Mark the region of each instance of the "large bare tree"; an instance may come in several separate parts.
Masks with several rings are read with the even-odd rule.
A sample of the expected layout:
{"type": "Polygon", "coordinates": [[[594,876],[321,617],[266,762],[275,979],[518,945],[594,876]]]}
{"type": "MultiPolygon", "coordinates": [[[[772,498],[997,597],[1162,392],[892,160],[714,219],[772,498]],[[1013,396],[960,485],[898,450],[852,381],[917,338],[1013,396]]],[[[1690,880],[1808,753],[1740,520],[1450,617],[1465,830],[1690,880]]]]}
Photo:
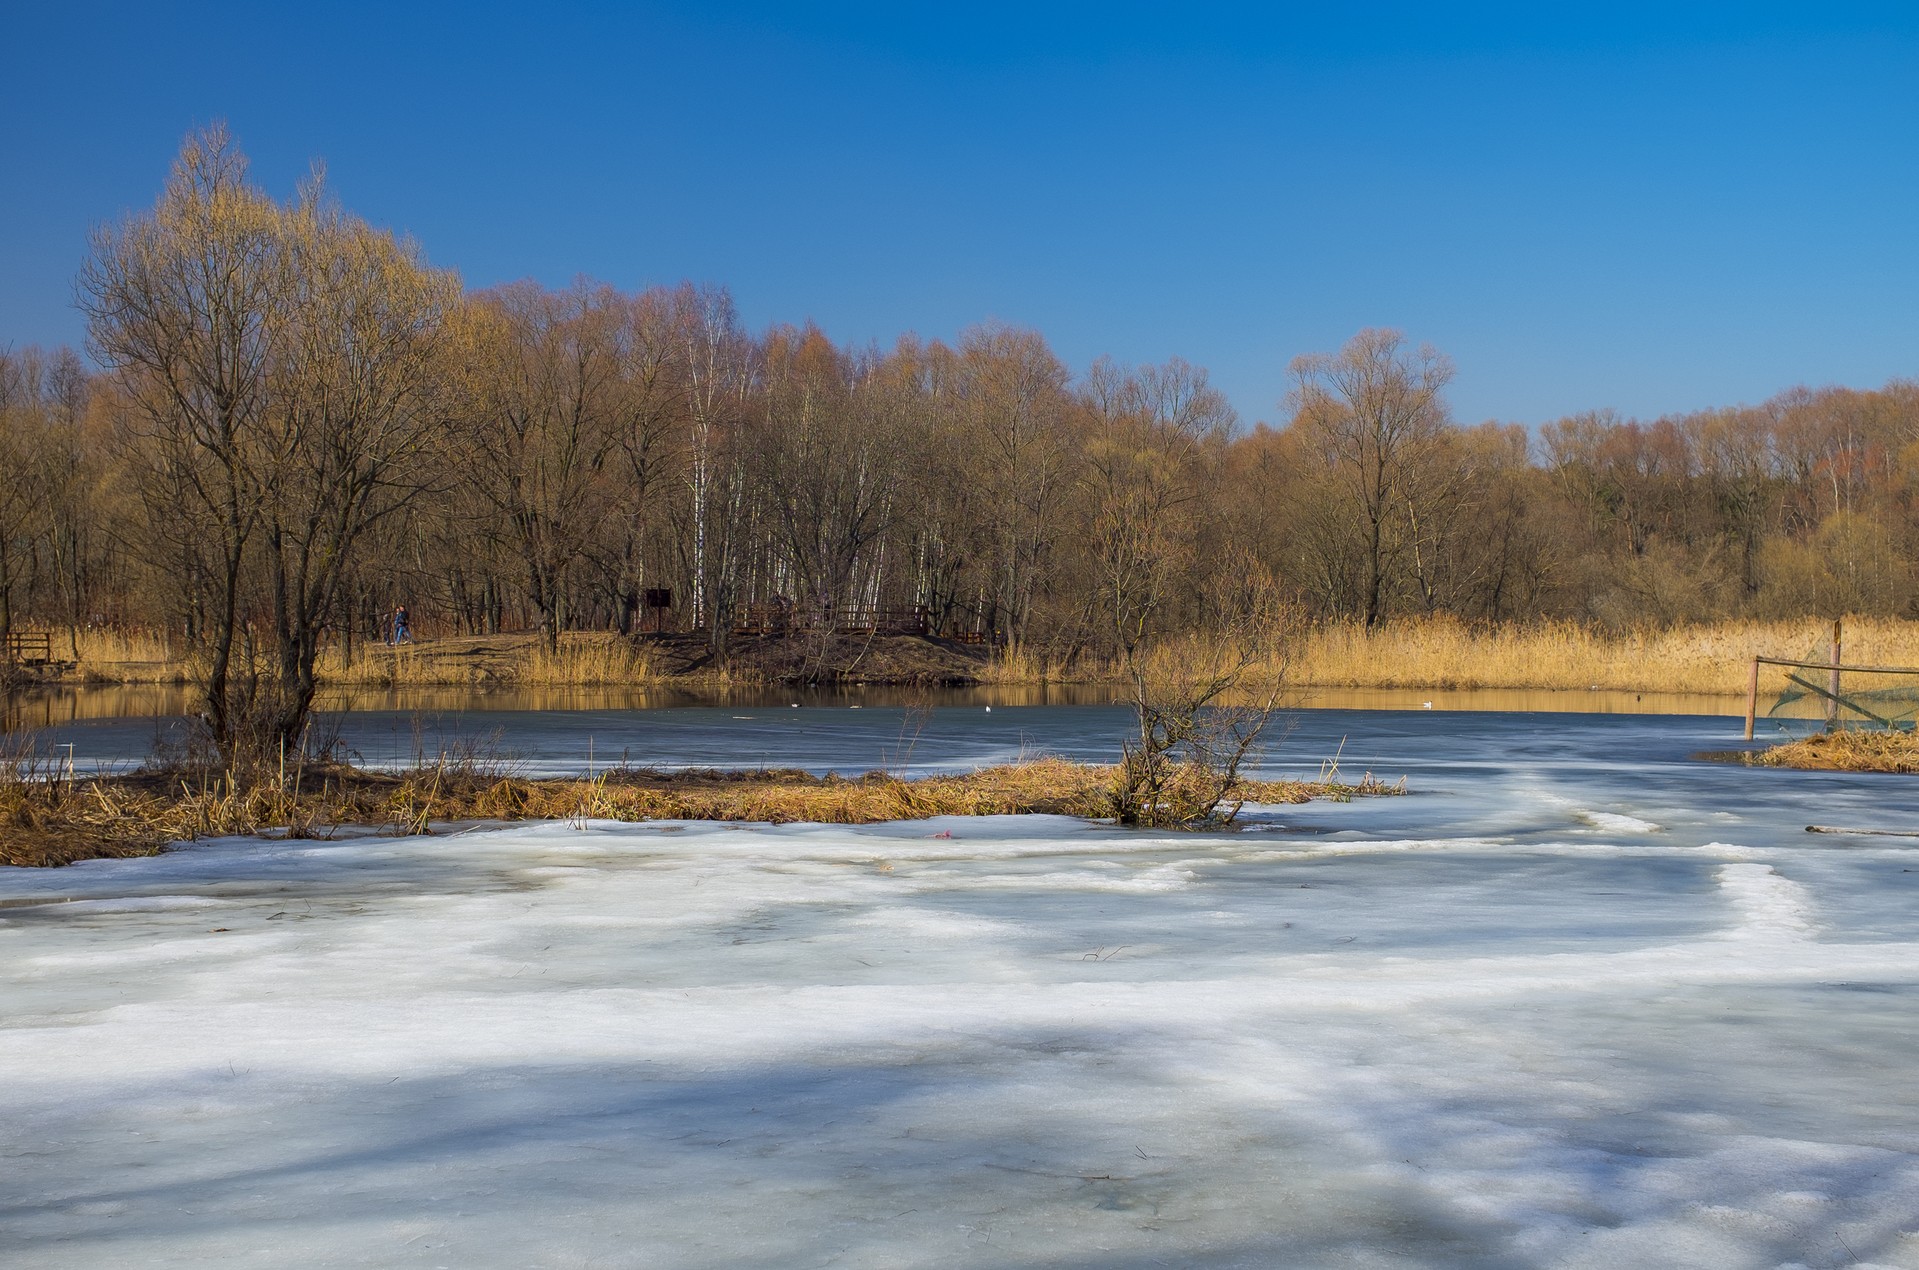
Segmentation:
{"type": "Polygon", "coordinates": [[[284,206],[249,182],[246,161],[222,127],[188,138],[154,210],[96,231],[79,287],[93,349],[116,376],[131,455],[154,523],[171,527],[197,591],[205,722],[228,764],[300,741],[315,692],[314,664],[322,633],[336,613],[347,566],[363,535],[425,485],[425,455],[441,418],[433,402],[436,357],[445,320],[458,298],[458,280],[424,267],[415,249],[341,211],[326,198],[318,177],[284,206]]]}

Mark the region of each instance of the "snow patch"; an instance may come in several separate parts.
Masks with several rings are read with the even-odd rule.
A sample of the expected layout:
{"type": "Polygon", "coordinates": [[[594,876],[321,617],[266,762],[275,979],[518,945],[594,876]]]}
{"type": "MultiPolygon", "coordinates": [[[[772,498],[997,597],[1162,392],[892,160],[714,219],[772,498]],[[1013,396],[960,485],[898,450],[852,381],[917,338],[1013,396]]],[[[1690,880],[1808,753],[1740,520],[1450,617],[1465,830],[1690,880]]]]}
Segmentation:
{"type": "Polygon", "coordinates": [[[1663,832],[1663,826],[1650,821],[1627,815],[1582,808],[1577,808],[1574,814],[1598,830],[1604,832],[1638,834],[1649,834],[1663,832]]]}
{"type": "Polygon", "coordinates": [[[1758,863],[1728,863],[1718,868],[1716,875],[1719,885],[1740,918],[1740,926],[1727,933],[1729,937],[1760,940],[1792,941],[1809,939],[1816,931],[1811,902],[1806,888],[1784,876],[1775,867],[1758,863]]]}

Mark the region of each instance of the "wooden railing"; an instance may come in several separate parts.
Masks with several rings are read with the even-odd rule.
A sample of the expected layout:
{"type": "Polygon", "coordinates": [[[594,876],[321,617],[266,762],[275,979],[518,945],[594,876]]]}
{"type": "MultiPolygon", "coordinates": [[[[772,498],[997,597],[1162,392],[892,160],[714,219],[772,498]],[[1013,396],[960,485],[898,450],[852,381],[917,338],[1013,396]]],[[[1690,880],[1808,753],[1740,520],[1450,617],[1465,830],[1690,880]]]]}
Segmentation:
{"type": "MultiPolygon", "coordinates": [[[[961,629],[955,624],[940,630],[928,609],[913,607],[891,608],[860,606],[846,606],[825,610],[809,609],[787,604],[753,604],[734,609],[728,627],[730,634],[745,637],[781,637],[810,632],[827,632],[850,635],[900,635],[935,636],[968,646],[999,646],[1005,641],[1001,632],[961,629]]],[[[706,630],[703,620],[694,629],[706,630]]]]}
{"type": "Polygon", "coordinates": [[[8,633],[0,650],[0,659],[11,665],[26,666],[43,666],[52,662],[51,636],[48,632],[23,631],[8,633]]]}
{"type": "Polygon", "coordinates": [[[894,609],[852,606],[822,611],[801,609],[789,605],[757,604],[742,607],[734,612],[730,629],[732,633],[744,636],[779,636],[798,632],[827,630],[844,634],[897,634],[924,635],[930,632],[930,619],[926,610],[915,608],[894,609]]]}

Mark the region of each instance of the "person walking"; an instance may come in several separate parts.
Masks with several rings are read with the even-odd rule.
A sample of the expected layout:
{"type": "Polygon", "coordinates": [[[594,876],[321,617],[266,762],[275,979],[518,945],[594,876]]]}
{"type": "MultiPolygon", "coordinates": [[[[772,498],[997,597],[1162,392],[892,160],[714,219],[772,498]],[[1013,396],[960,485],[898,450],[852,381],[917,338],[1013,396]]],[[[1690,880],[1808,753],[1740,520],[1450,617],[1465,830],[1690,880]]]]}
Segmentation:
{"type": "Polygon", "coordinates": [[[393,616],[390,644],[396,646],[412,643],[407,610],[404,605],[399,605],[393,616]]]}

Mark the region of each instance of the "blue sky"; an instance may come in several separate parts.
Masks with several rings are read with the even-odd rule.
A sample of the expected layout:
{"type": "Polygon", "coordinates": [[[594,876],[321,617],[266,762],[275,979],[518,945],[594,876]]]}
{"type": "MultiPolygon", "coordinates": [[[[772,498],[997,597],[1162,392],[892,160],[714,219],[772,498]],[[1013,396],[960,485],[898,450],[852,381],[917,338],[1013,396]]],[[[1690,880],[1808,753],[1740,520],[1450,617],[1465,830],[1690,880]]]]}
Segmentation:
{"type": "Polygon", "coordinates": [[[1362,325],[1396,326],[1456,359],[1455,415],[1529,422],[1608,405],[1637,416],[1760,399],[1794,383],[1874,386],[1919,368],[1919,6],[1607,5],[1567,17],[1558,6],[731,5],[34,5],[8,0],[0,82],[0,344],[79,342],[70,286],[90,224],[150,205],[184,132],[225,118],[269,189],[285,195],[315,158],[350,209],[419,238],[431,259],[480,286],[527,276],[560,285],[580,272],[628,287],[687,278],[728,284],[750,324],[813,318],[837,339],[889,343],[904,329],[945,339],[986,317],[1037,327],[1076,369],[1103,353],[1136,363],[1179,355],[1207,367],[1248,420],[1278,418],[1292,356],[1335,347],[1362,325]]]}

